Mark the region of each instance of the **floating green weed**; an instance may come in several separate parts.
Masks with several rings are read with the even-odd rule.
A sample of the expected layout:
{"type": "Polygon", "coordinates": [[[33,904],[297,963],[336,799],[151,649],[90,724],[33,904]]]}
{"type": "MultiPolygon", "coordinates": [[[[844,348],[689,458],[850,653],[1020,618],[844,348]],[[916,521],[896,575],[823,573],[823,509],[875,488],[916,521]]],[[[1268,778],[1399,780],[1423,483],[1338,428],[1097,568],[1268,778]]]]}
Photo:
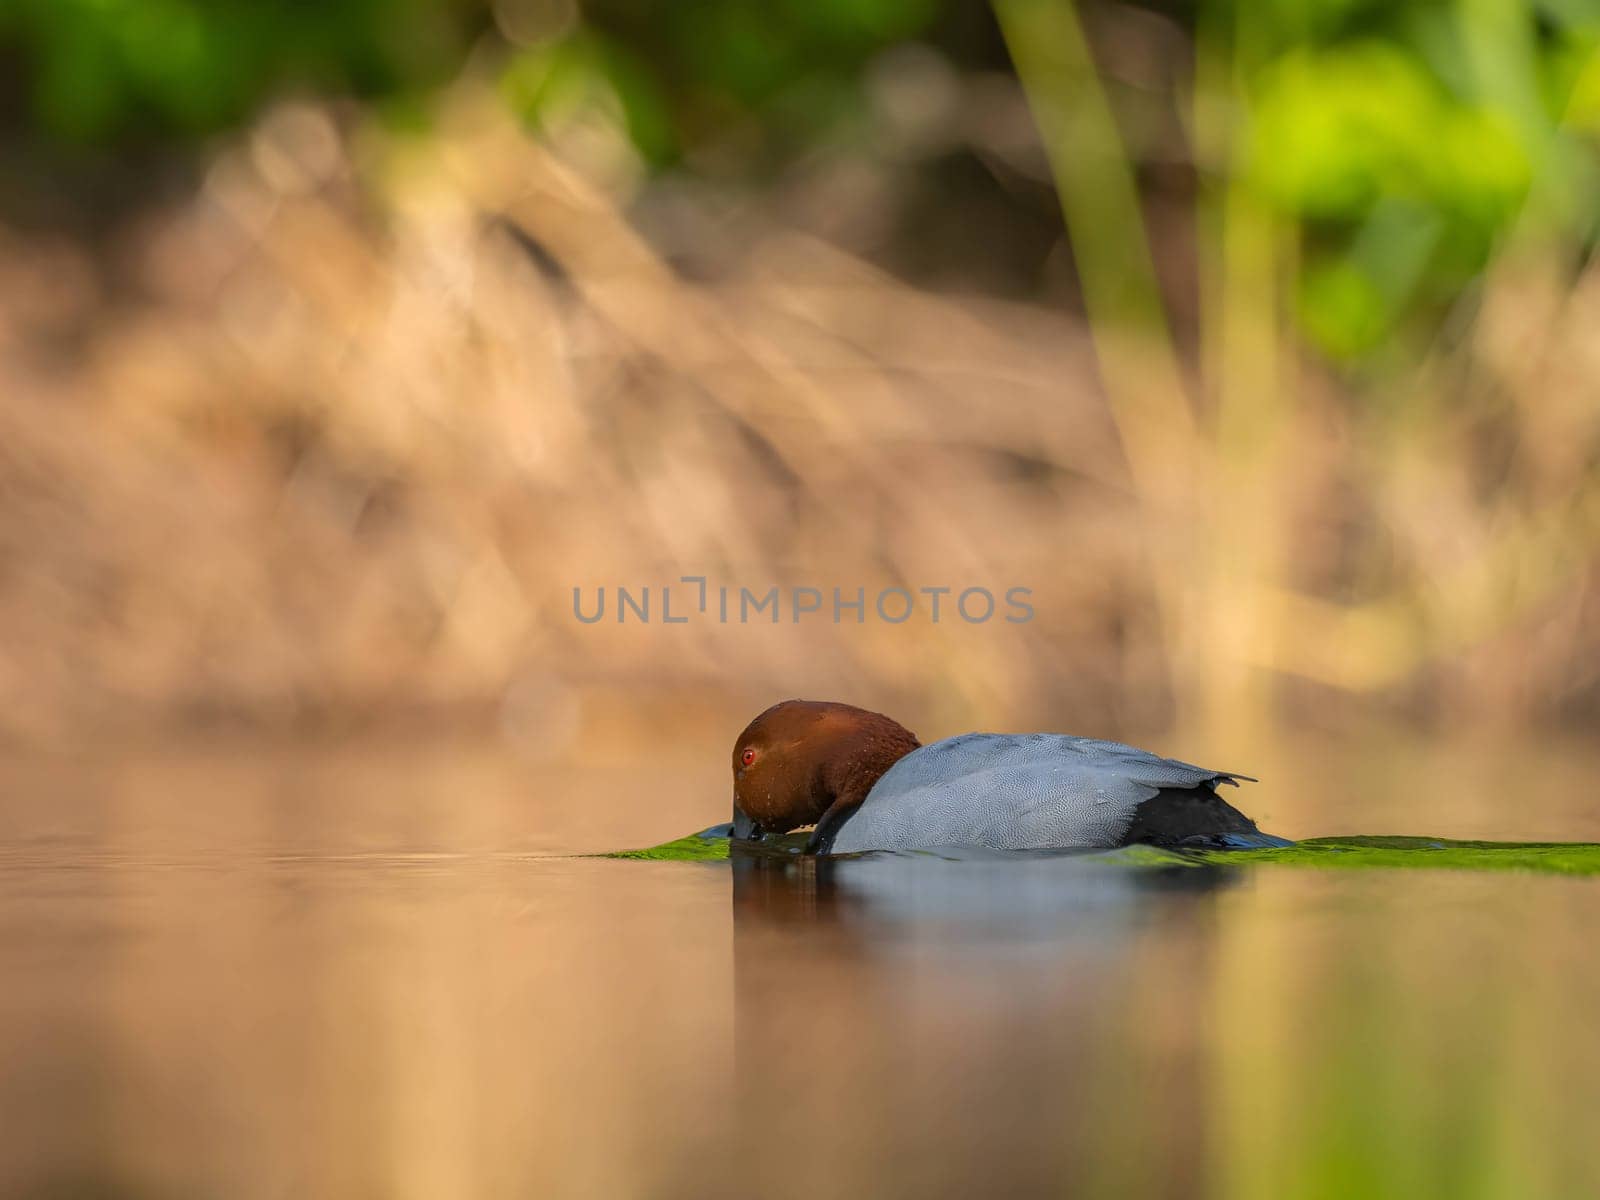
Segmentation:
{"type": "Polygon", "coordinates": [[[1600,875],[1600,843],[1509,843],[1478,841],[1455,841],[1423,837],[1342,837],[1305,840],[1288,847],[1241,851],[1203,851],[1188,855],[1206,862],[1239,865],[1279,865],[1330,868],[1381,869],[1441,869],[1481,871],[1525,871],[1570,875],[1600,875]]]}
{"type": "Polygon", "coordinates": [[[729,858],[730,842],[728,838],[706,838],[693,834],[652,847],[613,852],[600,857],[665,861],[723,861],[729,858]]]}
{"type": "MultiPolygon", "coordinates": [[[[1481,871],[1518,871],[1580,876],[1600,874],[1600,843],[1509,843],[1451,840],[1422,837],[1362,837],[1314,838],[1286,847],[1236,851],[1202,850],[1168,851],[1151,847],[1131,847],[1092,856],[1095,861],[1140,868],[1189,865],[1266,866],[1357,869],[1435,869],[1481,871]]],[[[723,862],[729,858],[729,840],[695,834],[648,848],[614,852],[603,857],[665,861],[723,862]]],[[[804,838],[796,838],[793,845],[773,847],[768,853],[796,853],[804,838]]]]}

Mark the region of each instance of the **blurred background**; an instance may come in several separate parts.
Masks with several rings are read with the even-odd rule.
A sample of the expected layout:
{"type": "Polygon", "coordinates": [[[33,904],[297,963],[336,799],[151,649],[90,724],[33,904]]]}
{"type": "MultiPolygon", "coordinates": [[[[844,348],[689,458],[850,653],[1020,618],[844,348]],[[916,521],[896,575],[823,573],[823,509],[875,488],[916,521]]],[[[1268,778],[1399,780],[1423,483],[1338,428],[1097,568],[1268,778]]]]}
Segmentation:
{"type": "Polygon", "coordinates": [[[749,713],[785,695],[831,695],[886,707],[920,730],[1041,725],[1109,733],[1195,727],[1242,746],[1272,727],[1591,730],[1599,716],[1600,278],[1591,262],[1600,211],[1600,8],[1587,0],[1391,5],[1342,0],[1252,6],[937,0],[657,3],[560,0],[341,0],[306,10],[258,0],[8,0],[0,9],[0,737],[24,747],[214,731],[486,730],[558,757],[615,719],[639,737],[708,713],[725,742],[749,713]],[[687,573],[746,587],[1031,586],[1032,624],[583,625],[572,618],[572,588],[661,586],[687,573]]]}
{"type": "Polygon", "coordinates": [[[1264,778],[1240,802],[1271,831],[1600,840],[1600,262],[1600,4],[1593,0],[1275,0],[1137,4],[1079,0],[0,0],[0,979],[0,1192],[54,1197],[972,1194],[1567,1197],[1600,1194],[1590,1142],[1600,1110],[1594,879],[1268,868],[1176,886],[1162,875],[868,870],[832,885],[804,863],[744,879],[718,866],[573,857],[657,842],[728,818],[728,749],[750,716],[782,697],[836,698],[888,711],[927,740],[979,727],[1117,736],[1264,778]],[[1031,622],[866,619],[663,624],[658,589],[688,575],[735,589],[1031,588],[1031,622]],[[619,587],[657,590],[653,621],[580,623],[572,599],[619,587]]]}

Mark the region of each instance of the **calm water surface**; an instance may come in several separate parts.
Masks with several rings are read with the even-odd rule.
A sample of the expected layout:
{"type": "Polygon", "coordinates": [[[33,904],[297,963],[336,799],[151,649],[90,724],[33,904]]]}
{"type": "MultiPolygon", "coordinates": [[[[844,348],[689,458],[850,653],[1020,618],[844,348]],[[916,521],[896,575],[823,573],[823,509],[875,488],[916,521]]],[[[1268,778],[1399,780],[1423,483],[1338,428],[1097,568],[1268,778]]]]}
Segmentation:
{"type": "MultiPolygon", "coordinates": [[[[946,862],[888,857],[818,872],[814,863],[677,864],[585,858],[582,853],[659,841],[726,816],[721,761],[549,767],[461,747],[283,752],[213,750],[95,762],[30,760],[0,766],[0,1195],[171,1197],[863,1196],[1582,1197],[1600,1195],[1600,881],[1527,875],[1303,870],[1137,872],[1081,859],[946,862]]],[[[1590,799],[1598,760],[1581,751],[1482,750],[1475,758],[1393,747],[1330,757],[1306,789],[1259,793],[1272,827],[1292,835],[1352,832],[1600,840],[1600,806],[1590,799]]]]}

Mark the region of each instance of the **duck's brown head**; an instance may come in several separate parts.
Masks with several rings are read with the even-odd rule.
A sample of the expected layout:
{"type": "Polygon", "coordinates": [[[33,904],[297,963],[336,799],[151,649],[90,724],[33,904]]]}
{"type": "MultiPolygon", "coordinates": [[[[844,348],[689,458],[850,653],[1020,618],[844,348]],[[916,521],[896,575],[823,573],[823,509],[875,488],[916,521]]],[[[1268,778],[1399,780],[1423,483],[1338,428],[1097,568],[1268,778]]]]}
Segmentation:
{"type": "Polygon", "coordinates": [[[895,762],[920,745],[914,735],[889,717],[841,703],[793,700],[776,704],[755,718],[738,737],[731,756],[734,779],[734,836],[758,839],[766,833],[779,834],[841,816],[860,804],[874,784],[895,762]]]}

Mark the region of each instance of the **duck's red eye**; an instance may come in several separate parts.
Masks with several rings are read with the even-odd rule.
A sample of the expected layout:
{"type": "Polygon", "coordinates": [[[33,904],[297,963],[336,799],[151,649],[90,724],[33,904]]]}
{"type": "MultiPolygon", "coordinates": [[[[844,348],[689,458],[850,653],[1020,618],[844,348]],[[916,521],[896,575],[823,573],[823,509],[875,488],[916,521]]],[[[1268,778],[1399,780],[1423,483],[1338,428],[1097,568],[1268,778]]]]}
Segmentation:
{"type": "Polygon", "coordinates": [[[741,753],[741,761],[743,765],[748,766],[752,764],[756,757],[756,750],[752,747],[748,747],[741,753]]]}

